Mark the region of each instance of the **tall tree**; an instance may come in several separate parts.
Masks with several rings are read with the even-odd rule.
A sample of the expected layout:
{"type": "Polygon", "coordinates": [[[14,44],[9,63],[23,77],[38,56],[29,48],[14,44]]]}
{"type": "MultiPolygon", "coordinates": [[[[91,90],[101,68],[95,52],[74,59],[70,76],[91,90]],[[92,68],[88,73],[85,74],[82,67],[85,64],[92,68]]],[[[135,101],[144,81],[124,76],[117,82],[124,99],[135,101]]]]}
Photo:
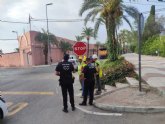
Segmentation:
{"type": "Polygon", "coordinates": [[[97,53],[97,57],[98,55],[99,48],[101,44],[98,40],[95,45],[97,53]]]}
{"type": "Polygon", "coordinates": [[[72,45],[70,43],[63,40],[61,40],[59,44],[59,46],[64,54],[67,54],[65,53],[69,50],[70,52],[72,49],[72,45]]]}
{"type": "Polygon", "coordinates": [[[19,48],[15,48],[15,50],[14,48],[15,52],[19,52],[19,48]]]}
{"type": "Polygon", "coordinates": [[[82,36],[82,37],[87,39],[87,57],[89,57],[89,41],[91,37],[94,37],[94,33],[92,28],[88,27],[90,28],[85,27],[84,29],[83,27],[82,36]]]}
{"type": "Polygon", "coordinates": [[[44,29],[42,29],[43,33],[40,32],[36,35],[35,40],[41,42],[42,43],[44,48],[43,49],[43,53],[45,57],[45,64],[48,64],[48,34],[49,34],[49,40],[50,44],[55,44],[57,47],[59,42],[56,38],[55,35],[51,34],[51,33],[47,33],[44,29]]]}
{"type": "Polygon", "coordinates": [[[76,37],[76,41],[82,41],[83,37],[81,36],[74,36],[76,37]]]}
{"type": "Polygon", "coordinates": [[[155,35],[160,34],[161,30],[163,27],[163,25],[157,21],[156,22],[155,15],[155,5],[152,5],[151,8],[149,17],[148,17],[146,22],[145,25],[143,35],[143,42],[145,42],[151,37],[155,35]]]}
{"type": "Polygon", "coordinates": [[[3,52],[1,48],[0,51],[0,57],[2,57],[3,52]]]}
{"type": "MultiPolygon", "coordinates": [[[[90,20],[91,19],[94,21],[96,17],[100,17],[96,21],[97,26],[95,27],[99,27],[99,25],[98,24],[103,22],[103,20],[104,20],[106,28],[107,34],[107,38],[108,40],[107,45],[108,43],[108,48],[109,56],[108,56],[111,61],[113,61],[117,60],[117,43],[115,35],[116,27],[116,19],[117,19],[123,15],[123,11],[124,11],[132,17],[136,19],[137,19],[137,13],[138,13],[137,9],[133,7],[129,7],[122,4],[122,0],[84,0],[83,4],[80,10],[79,14],[81,17],[83,13],[87,11],[89,12],[86,17],[85,20],[86,22],[90,20]]],[[[125,17],[126,19],[126,16],[125,17]]],[[[127,20],[128,22],[128,19],[127,20]]]]}
{"type": "Polygon", "coordinates": [[[123,53],[129,50],[130,51],[134,52],[135,51],[135,47],[137,43],[137,35],[135,31],[131,31],[124,29],[125,30],[121,30],[119,34],[120,46],[121,48],[122,46],[122,53],[123,53]]]}

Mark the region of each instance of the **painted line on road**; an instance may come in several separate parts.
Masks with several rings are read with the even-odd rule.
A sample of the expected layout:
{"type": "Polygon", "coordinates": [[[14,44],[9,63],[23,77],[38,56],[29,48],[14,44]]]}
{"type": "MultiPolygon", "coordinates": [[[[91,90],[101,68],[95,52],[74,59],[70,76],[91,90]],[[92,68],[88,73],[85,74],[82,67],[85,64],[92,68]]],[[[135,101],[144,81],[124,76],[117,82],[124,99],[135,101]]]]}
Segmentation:
{"type": "Polygon", "coordinates": [[[2,95],[54,95],[54,92],[27,92],[29,91],[25,92],[20,91],[22,92],[16,92],[12,91],[14,92],[2,92],[2,95]]]}
{"type": "Polygon", "coordinates": [[[8,116],[11,116],[15,114],[23,109],[27,106],[28,106],[28,103],[19,103],[15,105],[10,107],[11,111],[9,111],[8,116]]]}
{"type": "Polygon", "coordinates": [[[107,116],[122,116],[124,114],[120,113],[105,113],[99,112],[89,111],[85,109],[81,108],[77,106],[76,107],[76,108],[88,114],[96,115],[107,116]]]}

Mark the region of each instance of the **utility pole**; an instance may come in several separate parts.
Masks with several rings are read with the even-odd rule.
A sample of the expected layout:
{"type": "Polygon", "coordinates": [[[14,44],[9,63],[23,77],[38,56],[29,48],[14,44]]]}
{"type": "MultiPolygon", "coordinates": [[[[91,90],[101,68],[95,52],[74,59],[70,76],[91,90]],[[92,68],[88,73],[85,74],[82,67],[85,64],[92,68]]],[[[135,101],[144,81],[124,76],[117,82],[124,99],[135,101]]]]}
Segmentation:
{"type": "Polygon", "coordinates": [[[47,6],[52,5],[53,5],[53,3],[50,3],[46,4],[46,13],[47,27],[47,34],[48,48],[48,64],[51,64],[51,48],[49,36],[49,30],[48,19],[47,6]]]}
{"type": "Polygon", "coordinates": [[[142,13],[139,13],[138,16],[138,47],[139,61],[139,91],[141,92],[142,91],[141,78],[141,48],[142,38],[142,34],[144,26],[144,18],[142,13]]]}

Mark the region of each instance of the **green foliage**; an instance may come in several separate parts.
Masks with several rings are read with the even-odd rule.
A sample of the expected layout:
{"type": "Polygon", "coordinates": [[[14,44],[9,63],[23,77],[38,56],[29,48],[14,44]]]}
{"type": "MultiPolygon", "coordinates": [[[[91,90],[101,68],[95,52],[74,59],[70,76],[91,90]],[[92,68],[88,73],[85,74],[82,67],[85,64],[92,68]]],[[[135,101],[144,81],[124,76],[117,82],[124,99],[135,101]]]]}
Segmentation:
{"type": "Polygon", "coordinates": [[[154,36],[150,38],[143,44],[142,49],[142,54],[149,55],[157,55],[156,51],[158,51],[160,56],[163,56],[164,58],[165,54],[165,36],[161,36],[155,35],[157,36],[154,36]]]}
{"type": "Polygon", "coordinates": [[[122,5],[122,0],[83,0],[83,3],[79,13],[80,17],[81,15],[82,17],[83,13],[88,12],[86,15],[85,20],[85,25],[88,21],[93,20],[91,21],[95,22],[95,27],[94,36],[96,36],[100,24],[105,24],[106,29],[107,33],[107,37],[108,41],[107,43],[108,57],[111,61],[113,61],[117,60],[118,53],[117,48],[118,50],[118,44],[116,40],[115,32],[116,30],[117,20],[120,22],[118,19],[122,17],[124,18],[126,22],[130,25],[130,23],[128,19],[124,16],[123,15],[124,12],[128,14],[130,16],[137,20],[137,15],[138,11],[136,8],[124,5],[123,3],[122,5]]]}
{"type": "Polygon", "coordinates": [[[62,51],[65,53],[70,50],[71,52],[72,48],[72,45],[70,43],[63,41],[61,41],[59,45],[62,51]]]}
{"type": "Polygon", "coordinates": [[[121,47],[121,49],[123,52],[126,48],[128,52],[129,51],[134,52],[137,44],[137,32],[135,31],[131,31],[124,29],[125,30],[121,30],[119,34],[119,38],[120,48],[123,44],[123,51],[121,47]]]}
{"type": "Polygon", "coordinates": [[[104,84],[115,85],[115,82],[119,81],[120,82],[126,79],[125,78],[125,77],[130,76],[136,76],[135,71],[134,73],[134,68],[133,64],[130,63],[123,58],[125,57],[119,57],[121,58],[117,58],[119,59],[117,60],[113,62],[112,62],[108,60],[103,61],[101,67],[102,67],[104,76],[103,76],[102,80],[104,84]]]}
{"type": "Polygon", "coordinates": [[[155,5],[151,6],[150,14],[148,18],[146,23],[145,24],[143,36],[143,42],[145,42],[151,37],[155,35],[161,34],[160,33],[163,28],[163,23],[159,22],[159,20],[155,20],[155,6],[153,6],[155,5]]]}

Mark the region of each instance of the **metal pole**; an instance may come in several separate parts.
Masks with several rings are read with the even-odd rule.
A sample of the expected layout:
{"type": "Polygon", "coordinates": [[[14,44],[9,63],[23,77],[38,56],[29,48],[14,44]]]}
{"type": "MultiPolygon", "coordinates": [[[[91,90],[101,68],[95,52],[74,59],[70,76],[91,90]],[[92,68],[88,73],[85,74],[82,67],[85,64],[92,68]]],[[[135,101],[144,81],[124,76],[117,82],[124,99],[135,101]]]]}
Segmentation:
{"type": "Polygon", "coordinates": [[[141,82],[141,38],[142,40],[141,36],[142,38],[141,33],[142,33],[141,30],[141,15],[143,14],[139,13],[138,16],[138,46],[139,60],[139,91],[141,92],[142,91],[141,82]]]}
{"type": "Polygon", "coordinates": [[[49,56],[50,58],[49,52],[49,48],[50,50],[49,45],[49,32],[48,25],[48,21],[47,8],[47,3],[46,6],[46,14],[47,26],[47,36],[48,48],[48,61],[47,59],[49,65],[50,61],[49,60],[50,59],[49,56]]]}
{"type": "Polygon", "coordinates": [[[47,38],[48,42],[47,40],[48,44],[48,64],[51,64],[51,49],[49,35],[49,31],[48,18],[47,7],[48,5],[52,5],[54,3],[48,3],[50,4],[46,4],[46,13],[47,27],[47,38]]]}

